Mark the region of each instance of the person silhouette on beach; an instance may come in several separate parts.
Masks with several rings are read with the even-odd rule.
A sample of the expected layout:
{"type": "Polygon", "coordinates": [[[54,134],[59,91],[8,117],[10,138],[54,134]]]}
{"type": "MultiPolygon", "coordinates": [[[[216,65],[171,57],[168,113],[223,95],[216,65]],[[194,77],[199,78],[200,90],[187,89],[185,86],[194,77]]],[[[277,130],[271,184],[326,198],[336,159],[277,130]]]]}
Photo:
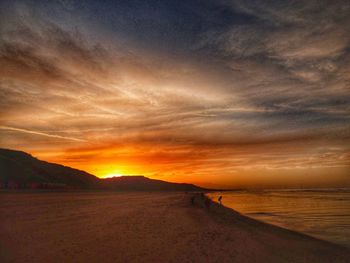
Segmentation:
{"type": "Polygon", "coordinates": [[[222,201],[220,200],[222,200],[222,196],[219,196],[218,200],[220,204],[221,205],[222,205],[222,201]]]}
{"type": "Polygon", "coordinates": [[[196,196],[192,196],[191,199],[191,204],[194,205],[195,197],[196,196]]]}
{"type": "Polygon", "coordinates": [[[206,198],[204,203],[205,203],[206,208],[209,209],[211,204],[211,200],[208,198],[206,198]]]}

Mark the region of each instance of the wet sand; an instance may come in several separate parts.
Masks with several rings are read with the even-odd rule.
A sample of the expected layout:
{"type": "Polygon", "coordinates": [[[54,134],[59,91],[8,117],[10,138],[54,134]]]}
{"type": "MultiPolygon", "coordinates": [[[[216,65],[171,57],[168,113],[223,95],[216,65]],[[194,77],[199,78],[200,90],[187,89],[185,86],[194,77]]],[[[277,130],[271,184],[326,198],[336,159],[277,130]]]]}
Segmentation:
{"type": "Polygon", "coordinates": [[[202,204],[200,196],[196,196],[195,205],[191,205],[191,195],[182,193],[122,193],[100,192],[44,193],[20,193],[0,192],[0,262],[172,262],[323,262],[350,262],[349,250],[333,244],[247,218],[227,208],[214,204],[207,210],[202,204]]]}

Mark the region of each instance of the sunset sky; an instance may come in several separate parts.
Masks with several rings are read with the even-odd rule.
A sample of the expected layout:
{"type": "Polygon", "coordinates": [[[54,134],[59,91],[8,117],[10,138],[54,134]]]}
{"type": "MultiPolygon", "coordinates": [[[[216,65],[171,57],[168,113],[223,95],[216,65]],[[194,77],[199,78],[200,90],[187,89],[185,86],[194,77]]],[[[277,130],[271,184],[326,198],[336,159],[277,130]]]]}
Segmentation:
{"type": "Polygon", "coordinates": [[[101,177],[117,175],[141,175],[169,181],[194,183],[208,187],[285,187],[350,186],[350,1],[280,1],[222,0],[150,1],[146,0],[110,1],[5,1],[0,1],[0,147],[25,151],[41,159],[81,169],[101,177]]]}

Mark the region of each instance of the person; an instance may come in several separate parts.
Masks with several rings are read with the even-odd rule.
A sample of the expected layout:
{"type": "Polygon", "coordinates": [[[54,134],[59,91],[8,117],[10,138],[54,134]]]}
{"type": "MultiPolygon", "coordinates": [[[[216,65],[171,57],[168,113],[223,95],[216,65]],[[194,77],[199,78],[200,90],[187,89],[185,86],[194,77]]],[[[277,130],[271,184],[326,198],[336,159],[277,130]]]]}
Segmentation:
{"type": "Polygon", "coordinates": [[[205,205],[207,209],[209,209],[211,204],[211,200],[209,198],[205,198],[205,205]]]}
{"type": "Polygon", "coordinates": [[[220,200],[222,200],[222,196],[219,196],[218,200],[220,204],[221,205],[222,205],[222,201],[220,200]]]}
{"type": "Polygon", "coordinates": [[[193,195],[191,198],[191,204],[194,205],[195,200],[195,196],[193,195]]]}

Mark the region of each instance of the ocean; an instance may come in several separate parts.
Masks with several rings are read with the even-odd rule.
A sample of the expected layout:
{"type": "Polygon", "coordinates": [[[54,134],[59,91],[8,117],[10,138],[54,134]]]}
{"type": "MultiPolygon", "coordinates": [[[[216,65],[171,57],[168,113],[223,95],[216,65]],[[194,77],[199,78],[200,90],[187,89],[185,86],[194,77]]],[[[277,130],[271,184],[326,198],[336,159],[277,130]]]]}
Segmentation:
{"type": "Polygon", "coordinates": [[[207,195],[215,201],[221,194],[223,205],[231,208],[245,215],[271,224],[276,225],[335,243],[350,247],[350,189],[292,189],[284,190],[243,190],[210,193],[207,195]]]}

